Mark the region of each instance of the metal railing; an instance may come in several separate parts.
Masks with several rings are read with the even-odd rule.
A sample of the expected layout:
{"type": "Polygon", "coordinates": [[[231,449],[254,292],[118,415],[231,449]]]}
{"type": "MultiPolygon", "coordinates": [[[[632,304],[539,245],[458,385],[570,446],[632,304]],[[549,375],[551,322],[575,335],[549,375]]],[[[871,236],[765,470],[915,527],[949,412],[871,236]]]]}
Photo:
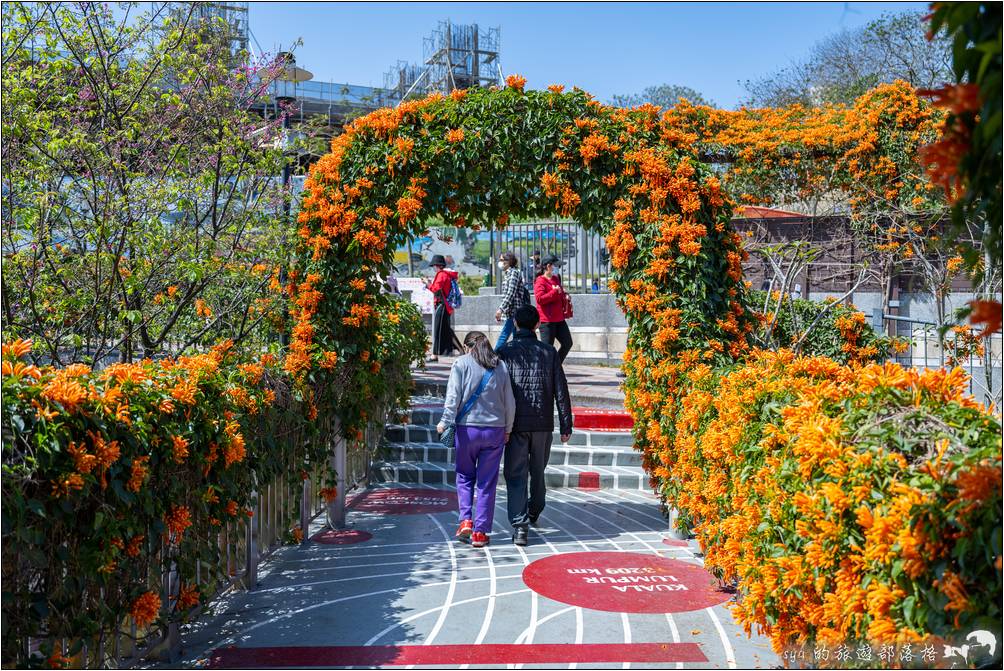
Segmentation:
{"type": "Polygon", "coordinates": [[[539,222],[511,224],[504,230],[492,232],[492,273],[497,289],[501,289],[501,277],[493,265],[501,252],[512,251],[518,258],[527,280],[533,283],[531,257],[535,251],[539,251],[542,259],[552,254],[558,257],[561,263],[557,270],[568,293],[609,293],[607,285],[610,275],[609,255],[603,235],[588,231],[574,221],[537,221],[539,222]]]}
{"type": "Polygon", "coordinates": [[[887,329],[889,324],[893,325],[892,332],[897,336],[909,340],[911,346],[907,351],[894,355],[891,359],[905,366],[923,368],[961,367],[969,377],[969,393],[989,408],[992,404],[1000,411],[1002,397],[1002,365],[1004,358],[1001,334],[995,334],[985,339],[973,339],[949,329],[942,338],[937,323],[895,315],[882,314],[883,324],[887,329]]]}

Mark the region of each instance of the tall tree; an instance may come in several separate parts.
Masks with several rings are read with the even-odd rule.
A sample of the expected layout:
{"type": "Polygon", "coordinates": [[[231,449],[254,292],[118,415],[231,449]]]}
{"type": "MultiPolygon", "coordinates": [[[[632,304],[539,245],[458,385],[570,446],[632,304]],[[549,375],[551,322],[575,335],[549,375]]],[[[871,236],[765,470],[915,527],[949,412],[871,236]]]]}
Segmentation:
{"type": "Polygon", "coordinates": [[[666,109],[673,107],[683,98],[696,105],[705,105],[714,106],[713,102],[709,101],[700,93],[691,87],[672,84],[662,84],[662,85],[646,87],[641,93],[631,94],[614,95],[611,100],[614,105],[620,107],[633,107],[645,104],[653,104],[666,109]]]}
{"type": "Polygon", "coordinates": [[[916,87],[929,88],[937,86],[951,78],[951,44],[944,35],[928,41],[922,13],[908,12],[899,14],[887,14],[857,30],[842,30],[817,43],[806,58],[763,77],[745,82],[748,95],[747,104],[760,107],[781,107],[793,104],[815,106],[827,103],[850,103],[857,97],[879,84],[901,79],[916,87]]]}
{"type": "Polygon", "coordinates": [[[3,177],[2,212],[4,338],[33,338],[46,358],[59,363],[148,356],[232,337],[236,342],[260,334],[271,271],[279,261],[287,225],[280,216],[285,195],[278,176],[282,168],[281,120],[266,121],[252,110],[281,65],[273,60],[257,65],[236,65],[227,26],[221,21],[193,20],[192,10],[137,17],[96,4],[4,3],[2,70],[3,177]]]}

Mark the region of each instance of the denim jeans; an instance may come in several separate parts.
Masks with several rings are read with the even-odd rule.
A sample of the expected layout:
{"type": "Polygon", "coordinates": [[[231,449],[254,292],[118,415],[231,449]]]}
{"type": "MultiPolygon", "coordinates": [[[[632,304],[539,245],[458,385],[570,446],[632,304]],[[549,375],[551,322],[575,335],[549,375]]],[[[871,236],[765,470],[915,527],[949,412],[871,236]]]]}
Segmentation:
{"type": "Polygon", "coordinates": [[[515,329],[513,318],[509,317],[503,323],[501,332],[495,345],[495,349],[497,350],[508,341],[515,329]]]}

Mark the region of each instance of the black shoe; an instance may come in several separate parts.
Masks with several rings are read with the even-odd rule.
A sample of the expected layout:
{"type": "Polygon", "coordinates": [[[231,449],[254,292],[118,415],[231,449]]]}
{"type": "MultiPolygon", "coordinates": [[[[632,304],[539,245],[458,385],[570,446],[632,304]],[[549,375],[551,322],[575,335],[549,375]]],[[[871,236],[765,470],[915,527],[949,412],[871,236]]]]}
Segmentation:
{"type": "Polygon", "coordinates": [[[539,517],[539,513],[535,515],[529,515],[529,521],[531,525],[535,526],[537,525],[537,521],[539,517]]]}
{"type": "Polygon", "coordinates": [[[527,546],[528,542],[528,531],[526,527],[517,527],[514,532],[513,537],[513,544],[517,546],[527,546]]]}

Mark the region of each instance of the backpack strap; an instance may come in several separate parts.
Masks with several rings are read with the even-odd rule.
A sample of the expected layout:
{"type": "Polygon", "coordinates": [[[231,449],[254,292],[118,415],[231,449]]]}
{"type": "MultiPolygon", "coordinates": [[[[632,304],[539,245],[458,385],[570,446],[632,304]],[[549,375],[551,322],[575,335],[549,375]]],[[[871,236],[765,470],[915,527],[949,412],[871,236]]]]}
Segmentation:
{"type": "Polygon", "coordinates": [[[488,369],[484,373],[479,386],[472,396],[466,402],[460,412],[455,418],[454,423],[456,424],[472,409],[474,404],[483,391],[491,377],[494,373],[495,369],[488,369]]]}

